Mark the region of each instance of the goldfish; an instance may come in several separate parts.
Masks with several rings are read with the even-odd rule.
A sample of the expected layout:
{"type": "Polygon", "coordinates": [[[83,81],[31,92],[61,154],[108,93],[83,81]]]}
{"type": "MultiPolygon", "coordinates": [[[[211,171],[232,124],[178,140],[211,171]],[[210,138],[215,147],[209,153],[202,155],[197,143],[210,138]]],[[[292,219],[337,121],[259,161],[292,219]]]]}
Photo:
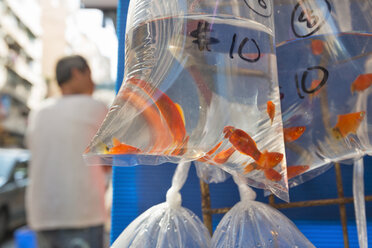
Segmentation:
{"type": "Polygon", "coordinates": [[[322,40],[315,39],[311,41],[311,49],[313,54],[315,55],[319,55],[323,53],[324,49],[324,44],[322,40]]]}
{"type": "Polygon", "coordinates": [[[316,88],[317,90],[310,94],[309,96],[310,100],[311,100],[319,95],[320,91],[321,88],[318,89],[317,88],[320,84],[321,82],[321,80],[316,79],[312,81],[311,85],[311,89],[315,90],[316,88]]]}
{"type": "Polygon", "coordinates": [[[310,168],[308,165],[295,165],[293,166],[288,166],[287,169],[287,175],[288,179],[290,179],[295,177],[301,174],[306,171],[310,168]]]}
{"type": "Polygon", "coordinates": [[[300,137],[301,137],[304,132],[305,132],[306,128],[305,126],[295,126],[297,127],[293,127],[283,128],[284,137],[284,141],[287,142],[291,142],[296,140],[300,137]]]}
{"type": "Polygon", "coordinates": [[[246,174],[258,168],[258,165],[257,164],[253,162],[254,163],[247,164],[249,163],[244,163],[243,166],[244,166],[244,170],[243,174],[246,174]]]}
{"type": "MultiPolygon", "coordinates": [[[[185,120],[184,113],[181,106],[177,103],[173,102],[165,93],[143,80],[141,80],[134,78],[132,78],[127,81],[127,83],[132,85],[138,87],[152,99],[160,112],[162,117],[164,118],[168,126],[168,131],[172,134],[173,139],[170,145],[174,149],[171,154],[174,155],[179,155],[185,152],[185,148],[188,142],[188,137],[186,137],[185,120]]],[[[161,147],[154,146],[155,150],[157,148],[161,149],[161,147]]]]}
{"type": "Polygon", "coordinates": [[[359,112],[349,113],[348,114],[338,115],[338,119],[336,124],[332,129],[332,133],[333,135],[336,139],[345,138],[348,134],[353,133],[351,134],[356,134],[357,130],[364,118],[366,114],[364,110],[359,112]]]}
{"type": "Polygon", "coordinates": [[[141,150],[133,146],[128,145],[120,142],[118,139],[114,138],[113,139],[113,147],[109,148],[107,152],[106,150],[106,154],[135,154],[141,152],[141,150]]]}
{"type": "Polygon", "coordinates": [[[261,156],[262,155],[260,151],[259,151],[255,142],[247,133],[240,129],[235,129],[234,127],[230,126],[226,126],[223,131],[225,135],[225,138],[228,138],[231,144],[240,152],[251,157],[255,160],[258,161],[261,156]]]}
{"type": "Polygon", "coordinates": [[[268,169],[264,171],[264,174],[266,178],[272,181],[280,181],[282,179],[282,175],[280,173],[273,169],[268,169]]]}
{"type": "Polygon", "coordinates": [[[131,89],[127,88],[123,91],[118,93],[118,97],[122,98],[123,100],[128,101],[131,105],[137,109],[142,111],[141,113],[149,124],[152,136],[152,150],[149,152],[152,152],[160,150],[164,150],[172,144],[173,138],[169,132],[169,128],[165,124],[160,115],[156,107],[148,102],[145,98],[136,92],[131,89]]]}
{"type": "Polygon", "coordinates": [[[356,91],[361,92],[368,88],[372,85],[372,73],[368,73],[370,74],[362,74],[357,77],[353,82],[351,85],[351,90],[352,94],[356,91]]]}
{"type": "Polygon", "coordinates": [[[263,168],[257,163],[255,162],[245,165],[245,166],[243,174],[246,174],[256,169],[257,170],[261,170],[263,171],[266,178],[272,181],[280,181],[282,178],[281,174],[272,168],[263,168]]]}
{"type": "Polygon", "coordinates": [[[271,101],[267,101],[267,112],[271,120],[271,124],[272,124],[275,114],[275,104],[271,101]]]}
{"type": "Polygon", "coordinates": [[[240,152],[251,157],[256,161],[246,166],[243,173],[247,173],[254,169],[263,170],[267,178],[274,181],[278,178],[278,175],[271,171],[273,168],[281,162],[284,156],[282,153],[272,152],[265,150],[264,152],[260,152],[255,142],[247,133],[240,129],[237,129],[231,126],[226,126],[224,129],[225,138],[228,138],[233,147],[240,152]],[[267,169],[270,171],[266,173],[267,169]]]}

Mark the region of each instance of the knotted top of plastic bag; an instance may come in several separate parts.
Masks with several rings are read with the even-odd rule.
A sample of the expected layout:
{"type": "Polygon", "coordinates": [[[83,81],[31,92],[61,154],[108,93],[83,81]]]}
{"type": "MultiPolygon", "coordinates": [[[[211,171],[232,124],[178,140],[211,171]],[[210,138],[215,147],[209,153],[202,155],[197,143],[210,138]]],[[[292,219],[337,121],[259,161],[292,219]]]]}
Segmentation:
{"type": "Polygon", "coordinates": [[[175,247],[184,248],[191,247],[210,248],[210,235],[206,228],[196,215],[189,210],[181,206],[182,201],[180,191],[186,180],[191,163],[182,161],[177,167],[172,180],[172,186],[168,191],[166,197],[166,202],[155,206],[149,209],[143,213],[130,224],[121,234],[113,244],[112,248],[138,248],[142,247],[151,248],[162,248],[175,247]]]}
{"type": "Polygon", "coordinates": [[[243,178],[235,174],[233,177],[236,184],[238,185],[241,199],[233,208],[228,211],[217,226],[212,238],[212,247],[216,248],[229,247],[263,247],[268,248],[273,247],[312,248],[314,247],[290,220],[279,211],[266,204],[255,201],[255,192],[247,186],[243,178]]]}

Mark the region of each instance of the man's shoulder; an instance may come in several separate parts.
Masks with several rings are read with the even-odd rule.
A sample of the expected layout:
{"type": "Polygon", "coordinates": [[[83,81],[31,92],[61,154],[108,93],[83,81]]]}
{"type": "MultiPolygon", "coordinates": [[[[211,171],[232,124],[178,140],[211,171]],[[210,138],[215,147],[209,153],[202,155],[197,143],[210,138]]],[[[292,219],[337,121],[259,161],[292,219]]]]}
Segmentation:
{"type": "Polygon", "coordinates": [[[83,103],[86,103],[87,105],[92,107],[106,109],[107,107],[105,103],[90,96],[82,96],[78,99],[83,103]]]}
{"type": "Polygon", "coordinates": [[[47,98],[42,101],[36,106],[33,109],[34,112],[39,112],[52,107],[56,104],[57,100],[57,98],[47,98]]]}

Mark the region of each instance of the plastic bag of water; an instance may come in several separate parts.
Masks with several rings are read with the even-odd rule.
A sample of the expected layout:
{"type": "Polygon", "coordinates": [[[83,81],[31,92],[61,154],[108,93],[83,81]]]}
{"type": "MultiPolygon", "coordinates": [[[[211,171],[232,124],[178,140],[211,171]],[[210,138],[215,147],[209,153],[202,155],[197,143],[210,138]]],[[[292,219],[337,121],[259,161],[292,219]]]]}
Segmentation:
{"type": "Polygon", "coordinates": [[[118,166],[130,166],[138,164],[157,165],[166,162],[178,163],[181,159],[189,161],[201,161],[231,171],[237,171],[246,176],[252,186],[270,190],[283,199],[288,200],[284,148],[274,43],[273,14],[273,4],[271,0],[251,1],[232,1],[168,0],[131,0],[129,8],[126,35],[126,50],[124,82],[101,128],[85,152],[85,159],[90,164],[114,164],[118,166]]]}
{"type": "Polygon", "coordinates": [[[300,1],[276,1],[276,20],[277,53],[282,112],[288,169],[288,176],[290,185],[296,185],[317,175],[329,167],[328,163],[346,161],[371,153],[372,149],[371,143],[372,131],[369,127],[372,123],[372,119],[369,115],[369,109],[372,105],[370,95],[372,91],[372,40],[372,23],[370,17],[372,6],[371,1],[359,1],[349,0],[337,1],[325,0],[319,1],[312,0],[300,1]],[[291,169],[292,165],[298,166],[291,169]]]}

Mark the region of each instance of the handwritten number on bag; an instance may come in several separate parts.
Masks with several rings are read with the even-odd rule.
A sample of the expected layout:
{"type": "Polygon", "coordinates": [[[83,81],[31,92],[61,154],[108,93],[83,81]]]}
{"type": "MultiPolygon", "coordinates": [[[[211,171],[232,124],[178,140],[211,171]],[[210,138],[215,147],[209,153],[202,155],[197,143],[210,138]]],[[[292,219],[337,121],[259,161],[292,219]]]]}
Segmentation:
{"type": "Polygon", "coordinates": [[[318,22],[319,21],[319,17],[315,15],[313,15],[314,10],[310,10],[306,9],[307,10],[303,10],[299,16],[298,19],[299,22],[306,22],[306,26],[309,28],[313,28],[318,22]]]}
{"type": "Polygon", "coordinates": [[[328,0],[298,0],[298,2],[295,6],[292,12],[291,17],[291,27],[293,32],[295,36],[299,38],[303,38],[308,37],[319,31],[322,26],[326,23],[331,14],[332,8],[331,10],[331,5],[328,0]]]}
{"type": "MultiPolygon", "coordinates": [[[[255,39],[250,39],[246,37],[241,41],[241,42],[238,48],[238,54],[240,58],[248,62],[252,63],[256,62],[260,59],[261,55],[261,52],[259,47],[255,39]],[[243,48],[247,45],[250,40],[255,46],[257,50],[257,54],[256,58],[250,59],[252,58],[248,58],[243,55],[243,48]]],[[[238,34],[234,34],[233,36],[231,45],[230,50],[230,58],[233,59],[233,53],[235,46],[237,35],[238,34]]]]}
{"type": "Polygon", "coordinates": [[[267,9],[267,5],[265,1],[266,0],[258,0],[258,3],[262,8],[267,9]]]}
{"type": "Polygon", "coordinates": [[[264,0],[244,0],[245,3],[250,9],[252,11],[258,15],[266,18],[270,17],[272,14],[273,9],[270,3],[270,1],[264,0]]]}
{"type": "Polygon", "coordinates": [[[319,66],[313,66],[315,67],[310,67],[304,72],[303,72],[301,80],[301,86],[299,80],[297,73],[295,76],[295,82],[298,96],[302,99],[305,97],[301,94],[301,88],[303,92],[307,94],[312,94],[320,90],[326,83],[328,79],[329,73],[327,69],[323,67],[319,66]],[[323,73],[323,77],[319,84],[316,87],[309,89],[306,87],[306,82],[307,76],[309,71],[313,71],[311,70],[321,70],[323,73]]]}
{"type": "Polygon", "coordinates": [[[208,51],[212,51],[211,50],[208,45],[219,43],[219,40],[210,36],[210,33],[214,31],[211,29],[210,24],[206,21],[199,21],[198,24],[197,29],[192,31],[190,34],[193,37],[197,39],[192,41],[193,43],[198,45],[199,50],[202,51],[205,49],[208,51]]]}

